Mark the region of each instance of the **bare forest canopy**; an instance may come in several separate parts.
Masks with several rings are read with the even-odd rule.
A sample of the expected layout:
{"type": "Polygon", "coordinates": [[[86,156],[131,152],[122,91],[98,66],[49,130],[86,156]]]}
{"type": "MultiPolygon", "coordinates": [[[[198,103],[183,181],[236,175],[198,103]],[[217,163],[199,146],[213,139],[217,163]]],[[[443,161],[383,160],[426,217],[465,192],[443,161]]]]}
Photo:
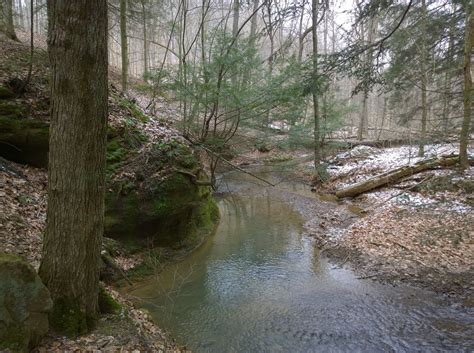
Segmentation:
{"type": "MultiPolygon", "coordinates": [[[[472,0],[455,1],[315,0],[109,0],[108,49],[109,64],[122,72],[122,89],[127,92],[130,78],[142,78],[146,83],[140,87],[153,95],[148,107],[152,111],[156,106],[156,98],[165,95],[179,101],[180,114],[179,123],[185,136],[196,143],[203,143],[219,154],[242,126],[263,131],[263,144],[268,129],[286,130],[297,145],[309,144],[314,146],[318,165],[320,157],[319,146],[327,139],[350,139],[367,140],[408,139],[419,144],[419,152],[422,156],[425,143],[469,136],[470,105],[472,93],[466,74],[471,76],[470,62],[472,57],[472,0]]],[[[12,12],[14,28],[28,29],[31,22],[36,33],[47,35],[47,8],[45,0],[14,0],[12,12]]]]}

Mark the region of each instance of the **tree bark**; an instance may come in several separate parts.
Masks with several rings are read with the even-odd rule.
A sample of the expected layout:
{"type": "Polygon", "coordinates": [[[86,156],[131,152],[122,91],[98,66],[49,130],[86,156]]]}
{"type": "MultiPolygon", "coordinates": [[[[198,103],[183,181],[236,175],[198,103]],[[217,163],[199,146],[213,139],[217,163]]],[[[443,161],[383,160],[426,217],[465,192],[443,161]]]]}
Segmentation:
{"type": "Polygon", "coordinates": [[[255,46],[256,39],[257,21],[258,18],[257,13],[259,6],[259,0],[253,0],[253,9],[252,11],[253,15],[251,21],[250,31],[249,36],[250,40],[250,44],[252,48],[255,46]]]}
{"type": "Polygon", "coordinates": [[[100,252],[104,223],[105,164],[106,144],[106,127],[108,96],[107,67],[107,0],[90,1],[48,0],[48,11],[49,27],[48,46],[52,70],[51,113],[49,156],[47,225],[44,237],[42,258],[39,274],[51,293],[54,305],[50,320],[52,326],[61,333],[74,336],[87,331],[98,310],[99,268],[100,252]]]}
{"type": "Polygon", "coordinates": [[[313,40],[312,38],[313,60],[313,90],[312,95],[313,101],[314,123],[314,161],[315,171],[318,172],[321,160],[320,132],[320,124],[319,107],[317,87],[318,85],[318,37],[317,33],[318,13],[318,0],[312,0],[312,32],[313,40]]]}
{"type": "Polygon", "coordinates": [[[239,0],[234,0],[233,3],[233,16],[232,31],[232,35],[234,38],[237,34],[239,26],[240,9],[240,5],[239,0]]]}
{"type": "MultiPolygon", "coordinates": [[[[368,137],[368,127],[369,123],[368,114],[369,92],[364,91],[363,94],[362,108],[360,116],[358,131],[358,140],[362,140],[368,137]]],[[[376,17],[372,16],[369,21],[367,28],[367,37],[368,45],[371,46],[374,42],[377,28],[378,24],[378,20],[376,17]]],[[[373,58],[373,48],[371,47],[366,51],[365,63],[366,67],[370,70],[372,66],[373,58]]],[[[364,42],[365,30],[363,24],[361,24],[361,28],[362,42],[364,42]]]]}
{"type": "Polygon", "coordinates": [[[446,167],[457,164],[459,160],[459,156],[449,156],[447,157],[442,157],[438,159],[433,159],[425,161],[421,161],[412,166],[406,166],[394,169],[366,180],[336,191],[336,196],[340,198],[349,197],[354,197],[366,192],[394,182],[411,175],[427,170],[433,169],[442,166],[446,167]]]}
{"type": "Polygon", "coordinates": [[[474,43],[474,0],[471,0],[470,6],[468,6],[468,15],[466,21],[465,43],[464,54],[464,85],[463,96],[464,94],[463,104],[464,110],[462,127],[460,139],[460,150],[459,155],[461,168],[467,168],[469,164],[467,150],[468,143],[469,139],[472,107],[472,83],[471,60],[474,43]]]}
{"type": "Polygon", "coordinates": [[[427,84],[426,59],[427,55],[426,51],[426,14],[427,16],[426,0],[422,0],[422,9],[421,30],[422,34],[421,43],[421,57],[420,61],[421,79],[421,103],[422,107],[421,128],[421,132],[418,155],[420,157],[424,157],[424,149],[426,142],[426,137],[427,115],[428,111],[427,102],[427,90],[426,92],[427,84]]]}
{"type": "Polygon", "coordinates": [[[146,0],[142,0],[141,2],[142,8],[142,19],[143,41],[143,51],[144,67],[143,74],[146,79],[147,76],[149,67],[148,58],[148,52],[147,31],[147,27],[146,6],[146,0]]]}
{"type": "Polygon", "coordinates": [[[122,91],[127,93],[128,87],[128,68],[129,64],[128,57],[128,53],[127,30],[127,0],[120,0],[120,27],[121,47],[121,51],[122,83],[122,91]]]}
{"type": "MultiPolygon", "coordinates": [[[[273,76],[274,62],[275,40],[274,35],[275,37],[274,25],[272,15],[272,2],[271,0],[267,2],[266,7],[268,19],[267,32],[269,37],[270,43],[270,54],[268,60],[268,76],[267,78],[270,83],[273,76]]],[[[265,132],[265,138],[267,135],[272,113],[272,109],[271,108],[266,111],[265,117],[264,124],[265,132]]]]}
{"type": "Polygon", "coordinates": [[[302,63],[302,58],[304,47],[304,39],[307,34],[312,31],[312,28],[306,29],[303,33],[303,23],[305,11],[304,12],[305,8],[306,0],[303,0],[301,7],[301,12],[299,20],[299,29],[298,34],[299,32],[298,39],[298,53],[297,57],[298,63],[302,63]]]}
{"type": "Polygon", "coordinates": [[[442,120],[444,136],[447,136],[449,127],[450,111],[450,101],[452,97],[451,88],[451,74],[450,69],[452,64],[452,60],[454,60],[454,45],[455,19],[455,14],[456,8],[454,4],[453,5],[451,17],[452,15],[450,22],[448,48],[448,60],[451,65],[447,65],[445,72],[444,88],[443,103],[443,109],[442,113],[443,121],[442,120]]]}
{"type": "Polygon", "coordinates": [[[0,31],[6,35],[10,39],[17,41],[19,41],[16,34],[14,26],[13,15],[13,0],[0,0],[0,16],[1,14],[0,23],[0,31]]]}

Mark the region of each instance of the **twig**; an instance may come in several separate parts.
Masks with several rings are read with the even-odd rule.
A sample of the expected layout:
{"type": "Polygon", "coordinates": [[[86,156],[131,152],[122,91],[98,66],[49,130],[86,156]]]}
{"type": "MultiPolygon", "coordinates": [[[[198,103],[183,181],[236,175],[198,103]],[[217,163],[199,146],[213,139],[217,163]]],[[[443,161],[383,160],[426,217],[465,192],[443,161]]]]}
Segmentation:
{"type": "Polygon", "coordinates": [[[243,169],[238,166],[227,160],[217,153],[216,153],[208,148],[201,144],[195,144],[205,150],[209,153],[215,156],[233,168],[253,177],[273,187],[276,185],[258,176],[243,169]]]}
{"type": "Polygon", "coordinates": [[[364,276],[356,277],[356,279],[367,279],[375,277],[384,274],[382,273],[374,273],[376,274],[368,275],[364,276]]]}

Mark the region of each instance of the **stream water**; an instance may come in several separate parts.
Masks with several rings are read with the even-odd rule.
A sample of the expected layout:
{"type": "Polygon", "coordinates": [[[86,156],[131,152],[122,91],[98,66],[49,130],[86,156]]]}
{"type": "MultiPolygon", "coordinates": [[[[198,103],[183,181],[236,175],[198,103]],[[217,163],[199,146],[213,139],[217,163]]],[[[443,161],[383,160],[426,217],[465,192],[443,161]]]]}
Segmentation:
{"type": "Polygon", "coordinates": [[[303,235],[303,220],[286,204],[265,191],[263,187],[251,184],[244,177],[227,179],[227,184],[233,192],[224,193],[219,202],[221,221],[216,233],[192,254],[179,263],[167,267],[159,276],[133,289],[130,294],[140,298],[141,306],[149,310],[158,325],[171,332],[172,336],[195,352],[377,352],[472,352],[474,348],[474,310],[452,305],[429,292],[408,287],[393,287],[359,279],[350,271],[333,266],[320,256],[309,238],[303,235]]]}

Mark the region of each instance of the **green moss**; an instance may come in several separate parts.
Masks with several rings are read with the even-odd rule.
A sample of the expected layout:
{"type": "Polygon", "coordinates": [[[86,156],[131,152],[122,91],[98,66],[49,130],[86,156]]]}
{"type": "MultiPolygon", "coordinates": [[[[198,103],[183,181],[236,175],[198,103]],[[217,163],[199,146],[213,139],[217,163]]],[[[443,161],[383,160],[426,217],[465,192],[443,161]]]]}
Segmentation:
{"type": "Polygon", "coordinates": [[[14,97],[15,96],[14,92],[12,92],[9,88],[2,86],[0,86],[0,99],[10,99],[14,97]]]}
{"type": "Polygon", "coordinates": [[[199,168],[199,162],[190,147],[186,145],[179,141],[172,139],[172,140],[155,145],[154,148],[153,154],[157,156],[157,162],[172,164],[177,167],[191,170],[199,168]]]}
{"type": "Polygon", "coordinates": [[[174,173],[155,189],[155,196],[151,202],[153,216],[160,217],[169,217],[179,213],[192,202],[196,201],[197,195],[196,196],[197,188],[188,179],[188,177],[178,173],[174,173]]]}
{"type": "MultiPolygon", "coordinates": [[[[110,186],[106,198],[105,227],[105,234],[110,237],[119,239],[127,245],[156,246],[162,246],[175,248],[191,246],[199,242],[202,237],[202,229],[210,230],[215,222],[217,208],[210,194],[210,188],[196,185],[192,179],[187,173],[194,175],[201,179],[199,162],[191,148],[177,139],[154,145],[147,158],[147,164],[136,166],[133,172],[137,177],[113,182],[110,186]],[[154,177],[144,183],[137,183],[136,180],[143,180],[164,168],[177,170],[168,175],[163,179],[154,177]]],[[[109,155],[108,159],[112,172],[116,163],[121,163],[122,158],[121,149],[123,144],[119,143],[109,144],[109,155]]]]}
{"type": "Polygon", "coordinates": [[[0,350],[3,351],[22,352],[26,352],[30,350],[28,350],[29,340],[29,334],[24,330],[23,326],[19,325],[9,325],[6,329],[2,334],[0,338],[0,350]]]}
{"type": "Polygon", "coordinates": [[[113,314],[118,312],[121,310],[121,306],[118,302],[114,300],[110,294],[106,292],[106,290],[102,287],[100,287],[99,292],[98,300],[99,308],[100,312],[104,314],[113,314]]]}
{"type": "Polygon", "coordinates": [[[122,167],[129,154],[134,152],[146,142],[146,136],[134,126],[130,126],[119,130],[109,128],[107,132],[107,151],[106,158],[107,164],[106,175],[108,182],[112,175],[121,167],[122,167]]]}
{"type": "Polygon", "coordinates": [[[7,101],[0,101],[0,117],[12,119],[23,119],[27,117],[28,113],[28,107],[24,105],[13,102],[7,101]]]}
{"type": "Polygon", "coordinates": [[[87,316],[81,309],[77,301],[72,300],[65,298],[60,298],[55,301],[52,312],[50,314],[49,318],[51,327],[58,333],[71,337],[76,337],[87,332],[93,321],[93,319],[87,316]]]}
{"type": "Polygon", "coordinates": [[[35,281],[36,275],[35,270],[23,259],[19,256],[12,254],[4,253],[0,253],[0,263],[4,268],[8,268],[8,271],[16,276],[26,283],[35,281]]]}
{"type": "Polygon", "coordinates": [[[49,147],[49,125],[44,122],[27,119],[17,119],[0,115],[0,141],[2,141],[1,156],[7,159],[20,163],[24,163],[39,167],[46,167],[49,147]]]}
{"type": "MultiPolygon", "coordinates": [[[[144,123],[148,121],[149,120],[148,116],[146,116],[136,104],[131,101],[127,99],[124,99],[120,100],[119,105],[123,108],[127,109],[130,113],[132,118],[144,123]]],[[[133,124],[133,121],[129,122],[133,124]]]]}
{"type": "Polygon", "coordinates": [[[194,242],[199,241],[202,230],[208,233],[218,219],[218,210],[208,188],[193,184],[189,177],[175,172],[167,179],[146,194],[140,194],[133,192],[126,194],[116,194],[108,193],[106,200],[105,228],[107,236],[119,238],[123,241],[134,243],[141,241],[145,244],[149,244],[151,240],[155,246],[169,246],[174,247],[189,246],[194,242]]]}
{"type": "Polygon", "coordinates": [[[108,141],[107,146],[107,150],[106,159],[107,167],[106,172],[107,178],[110,178],[113,173],[121,166],[128,152],[121,138],[113,138],[112,140],[108,141]]]}

